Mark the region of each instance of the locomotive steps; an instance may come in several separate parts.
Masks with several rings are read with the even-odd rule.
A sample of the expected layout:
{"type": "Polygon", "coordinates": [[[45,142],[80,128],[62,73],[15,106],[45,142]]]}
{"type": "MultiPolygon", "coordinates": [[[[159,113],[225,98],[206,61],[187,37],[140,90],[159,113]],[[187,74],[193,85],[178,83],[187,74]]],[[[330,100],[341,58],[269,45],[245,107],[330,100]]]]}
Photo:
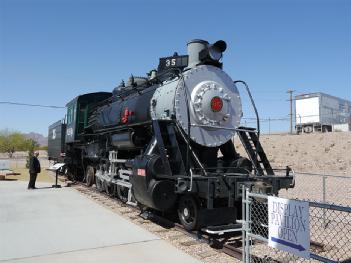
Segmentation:
{"type": "MultiPolygon", "coordinates": [[[[315,173],[322,173],[347,176],[351,176],[351,132],[334,132],[330,133],[320,133],[296,135],[284,134],[269,135],[261,134],[260,139],[261,143],[273,167],[283,167],[287,165],[293,168],[296,172],[315,173]]],[[[235,137],[234,142],[237,150],[241,155],[245,156],[246,154],[237,137],[235,137]]]]}

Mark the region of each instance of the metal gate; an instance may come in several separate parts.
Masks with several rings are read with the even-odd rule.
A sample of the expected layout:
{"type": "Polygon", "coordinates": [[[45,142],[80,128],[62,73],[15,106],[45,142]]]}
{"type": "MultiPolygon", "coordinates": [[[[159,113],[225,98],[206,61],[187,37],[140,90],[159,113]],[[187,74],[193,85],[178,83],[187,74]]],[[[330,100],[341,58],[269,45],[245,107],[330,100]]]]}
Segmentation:
{"type": "Polygon", "coordinates": [[[268,195],[261,194],[252,192],[244,186],[242,190],[243,236],[243,262],[345,262],[351,262],[351,207],[340,206],[336,205],[314,202],[309,202],[310,250],[309,248],[310,259],[301,258],[290,253],[279,250],[268,246],[268,195]]]}

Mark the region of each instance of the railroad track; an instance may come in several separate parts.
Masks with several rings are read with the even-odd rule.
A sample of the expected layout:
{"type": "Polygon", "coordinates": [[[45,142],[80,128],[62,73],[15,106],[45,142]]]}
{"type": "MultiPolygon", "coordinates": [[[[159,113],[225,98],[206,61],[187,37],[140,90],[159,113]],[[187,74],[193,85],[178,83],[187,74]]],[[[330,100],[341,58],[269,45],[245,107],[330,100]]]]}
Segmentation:
{"type": "Polygon", "coordinates": [[[114,198],[103,192],[99,192],[95,187],[88,187],[81,183],[76,183],[71,185],[75,189],[89,198],[119,214],[162,238],[170,242],[174,245],[187,253],[192,255],[204,262],[212,262],[215,260],[218,262],[233,262],[233,258],[237,259],[239,263],[242,259],[241,240],[241,236],[234,237],[230,238],[226,237],[222,238],[216,238],[200,231],[188,231],[184,229],[182,225],[162,216],[153,213],[149,211],[140,211],[140,208],[130,206],[122,202],[121,200],[114,198]]]}

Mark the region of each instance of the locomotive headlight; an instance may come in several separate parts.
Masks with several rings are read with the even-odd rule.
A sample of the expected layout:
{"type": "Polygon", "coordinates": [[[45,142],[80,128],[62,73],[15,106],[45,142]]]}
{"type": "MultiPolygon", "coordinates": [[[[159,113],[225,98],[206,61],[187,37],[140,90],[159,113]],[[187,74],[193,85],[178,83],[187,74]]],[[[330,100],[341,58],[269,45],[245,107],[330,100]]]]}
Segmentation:
{"type": "Polygon", "coordinates": [[[213,44],[209,45],[199,53],[199,58],[203,63],[207,63],[211,64],[213,63],[217,64],[222,57],[223,52],[226,50],[226,45],[225,41],[221,40],[219,40],[213,44]]]}
{"type": "Polygon", "coordinates": [[[222,40],[220,40],[216,42],[208,47],[208,54],[211,59],[217,61],[221,59],[223,53],[226,49],[226,42],[222,40]]]}
{"type": "Polygon", "coordinates": [[[208,51],[208,53],[209,57],[213,60],[217,60],[216,61],[220,60],[222,56],[222,52],[215,47],[213,46],[211,46],[208,51]]]}

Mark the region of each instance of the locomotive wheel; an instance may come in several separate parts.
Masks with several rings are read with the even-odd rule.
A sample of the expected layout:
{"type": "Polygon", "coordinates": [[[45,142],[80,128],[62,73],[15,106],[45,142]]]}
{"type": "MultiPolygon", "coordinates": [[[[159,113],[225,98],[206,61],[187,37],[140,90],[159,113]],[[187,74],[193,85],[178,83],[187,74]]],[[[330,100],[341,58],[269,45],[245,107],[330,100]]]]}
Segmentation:
{"type": "Polygon", "coordinates": [[[99,192],[102,192],[104,189],[102,183],[102,181],[98,178],[96,176],[96,187],[99,192]]]}
{"type": "Polygon", "coordinates": [[[249,174],[252,170],[252,164],[250,160],[246,158],[241,157],[237,162],[237,166],[238,168],[242,168],[245,169],[249,174]]]}
{"type": "Polygon", "coordinates": [[[113,196],[114,194],[114,190],[113,185],[106,182],[104,182],[103,185],[104,186],[104,190],[108,195],[113,196]]]}
{"type": "Polygon", "coordinates": [[[76,179],[73,172],[72,171],[73,169],[69,166],[67,166],[66,169],[66,175],[68,179],[68,180],[72,181],[76,181],[76,179]]]}
{"type": "Polygon", "coordinates": [[[119,199],[124,203],[126,203],[128,200],[128,193],[129,189],[126,187],[120,186],[122,185],[117,185],[116,194],[119,199]]]}
{"type": "Polygon", "coordinates": [[[199,208],[198,204],[194,198],[190,195],[185,195],[180,198],[178,208],[178,216],[181,223],[184,227],[188,231],[196,229],[198,227],[199,219],[199,208]]]}
{"type": "Polygon", "coordinates": [[[91,166],[87,166],[86,173],[86,184],[89,188],[90,187],[94,184],[95,178],[95,172],[93,167],[91,166]]]}

